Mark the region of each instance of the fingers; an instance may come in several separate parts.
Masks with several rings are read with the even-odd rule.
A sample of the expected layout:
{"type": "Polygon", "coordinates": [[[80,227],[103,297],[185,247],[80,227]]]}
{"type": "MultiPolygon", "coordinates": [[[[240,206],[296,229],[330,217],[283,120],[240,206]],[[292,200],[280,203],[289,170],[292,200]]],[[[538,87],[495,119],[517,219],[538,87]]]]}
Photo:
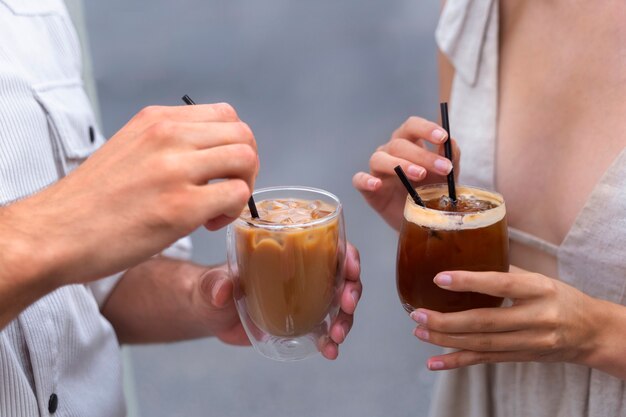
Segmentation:
{"type": "Polygon", "coordinates": [[[433,172],[440,175],[447,175],[452,169],[452,164],[448,159],[410,142],[403,139],[394,139],[381,150],[374,153],[370,159],[370,169],[372,174],[376,176],[389,175],[394,175],[393,169],[399,164],[403,169],[409,178],[414,181],[420,181],[426,176],[427,172],[433,172]]]}
{"type": "Polygon", "coordinates": [[[538,360],[536,356],[528,352],[480,352],[465,350],[454,352],[449,354],[431,357],[427,362],[428,369],[433,371],[453,369],[477,364],[486,363],[511,362],[526,362],[538,360]]]}
{"type": "Polygon", "coordinates": [[[362,285],[360,279],[360,255],[357,249],[352,244],[348,243],[346,250],[346,256],[344,268],[344,274],[345,282],[340,299],[340,306],[342,311],[348,314],[354,314],[355,311],[362,292],[362,285]]]}
{"type": "Polygon", "coordinates": [[[199,122],[237,122],[239,118],[234,108],[229,103],[216,103],[214,104],[200,104],[193,106],[188,106],[184,105],[178,106],[148,106],[139,111],[129,122],[126,126],[131,126],[135,129],[143,129],[157,122],[168,120],[176,122],[188,122],[192,123],[199,122]]]}
{"type": "Polygon", "coordinates": [[[363,194],[377,191],[382,185],[382,181],[378,178],[374,176],[364,172],[359,172],[353,176],[352,183],[355,188],[363,194]]]}
{"type": "Polygon", "coordinates": [[[344,275],[345,273],[345,279],[350,281],[359,282],[360,280],[360,254],[358,250],[352,244],[348,242],[346,247],[345,266],[344,275]]]}
{"type": "Polygon", "coordinates": [[[320,347],[319,349],[321,353],[326,359],[330,360],[334,360],[338,357],[339,349],[338,345],[329,338],[325,337],[320,343],[320,347]]]}
{"type": "Polygon", "coordinates": [[[201,277],[200,288],[201,296],[209,306],[217,309],[221,309],[233,302],[233,283],[225,269],[221,268],[211,268],[201,277]]]}
{"type": "Polygon", "coordinates": [[[443,333],[420,327],[414,330],[414,335],[421,340],[436,345],[444,347],[477,351],[495,352],[500,351],[526,351],[530,350],[537,351],[548,347],[552,342],[553,334],[545,331],[545,335],[537,334],[538,332],[529,330],[521,331],[494,333],[457,333],[453,334],[443,333]]]}
{"type": "Polygon", "coordinates": [[[212,180],[227,178],[238,178],[242,179],[252,188],[253,183],[257,173],[258,163],[258,157],[256,151],[248,145],[240,144],[231,144],[193,152],[183,162],[188,165],[189,173],[194,184],[202,185],[212,180]]]}
{"type": "Polygon", "coordinates": [[[424,309],[417,309],[411,313],[411,318],[416,321],[419,325],[430,330],[447,333],[469,333],[492,332],[502,332],[518,330],[528,328],[532,323],[536,316],[532,316],[527,310],[515,307],[505,307],[503,308],[492,308],[476,309],[452,313],[441,313],[424,309]]]}
{"type": "Polygon", "coordinates": [[[204,227],[210,231],[215,231],[220,229],[226,226],[235,220],[236,218],[229,217],[224,215],[220,215],[220,216],[214,219],[211,219],[205,223],[204,227]]]}
{"type": "Polygon", "coordinates": [[[221,341],[227,344],[237,346],[250,346],[251,343],[246,334],[242,324],[238,322],[235,326],[228,329],[224,331],[220,332],[219,336],[218,336],[221,341]]]}
{"type": "Polygon", "coordinates": [[[477,292],[494,296],[515,299],[525,299],[539,297],[556,293],[556,286],[552,279],[546,277],[539,274],[519,274],[496,272],[449,271],[440,273],[434,278],[434,282],[440,287],[452,291],[458,291],[462,292],[466,291],[477,292]]]}
{"type": "Polygon", "coordinates": [[[353,324],[353,316],[342,311],[341,311],[331,326],[330,333],[329,331],[330,338],[334,343],[339,344],[343,343],[351,329],[353,324]]]}
{"type": "Polygon", "coordinates": [[[195,149],[203,149],[232,144],[245,144],[250,146],[256,151],[257,147],[253,132],[247,124],[241,121],[217,123],[215,122],[179,122],[166,119],[157,122],[149,126],[146,131],[147,136],[152,139],[156,139],[160,138],[168,140],[173,140],[180,144],[186,144],[195,149]]]}
{"type": "Polygon", "coordinates": [[[361,295],[362,287],[360,280],[360,262],[358,250],[348,242],[347,247],[344,274],[346,282],[345,282],[340,301],[341,309],[330,328],[328,340],[325,340],[324,344],[320,350],[324,356],[330,359],[336,359],[338,352],[338,345],[344,342],[353,324],[353,315],[361,295]]]}
{"type": "Polygon", "coordinates": [[[445,130],[435,123],[419,117],[411,116],[392,134],[392,139],[399,138],[403,138],[415,142],[421,139],[426,140],[434,144],[439,144],[444,142],[447,137],[445,130]]]}
{"type": "Polygon", "coordinates": [[[191,198],[196,198],[204,203],[196,205],[197,209],[201,211],[203,218],[210,224],[219,224],[219,221],[224,221],[224,219],[216,220],[222,216],[234,219],[238,217],[245,206],[251,194],[251,190],[248,184],[242,179],[228,179],[223,181],[208,184],[196,189],[197,195],[191,198]]]}

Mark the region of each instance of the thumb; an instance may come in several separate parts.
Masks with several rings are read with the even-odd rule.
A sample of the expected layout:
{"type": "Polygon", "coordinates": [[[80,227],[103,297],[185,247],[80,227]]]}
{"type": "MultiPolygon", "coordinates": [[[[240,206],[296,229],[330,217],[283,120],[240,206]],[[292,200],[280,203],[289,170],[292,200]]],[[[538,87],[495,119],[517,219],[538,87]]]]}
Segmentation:
{"type": "Polygon", "coordinates": [[[201,279],[200,289],[204,299],[212,307],[219,309],[226,307],[233,300],[233,283],[224,267],[220,267],[209,270],[205,273],[201,279]]]}

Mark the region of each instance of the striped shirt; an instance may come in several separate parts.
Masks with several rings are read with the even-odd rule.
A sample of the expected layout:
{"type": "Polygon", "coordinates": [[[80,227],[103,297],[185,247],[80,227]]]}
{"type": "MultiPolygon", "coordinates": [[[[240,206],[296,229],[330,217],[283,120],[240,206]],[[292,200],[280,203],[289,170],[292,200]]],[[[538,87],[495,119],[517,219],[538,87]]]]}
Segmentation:
{"type": "MultiPolygon", "coordinates": [[[[0,0],[0,205],[4,205],[37,192],[68,174],[105,142],[96,124],[96,119],[83,85],[80,43],[62,0],[0,0]]],[[[100,313],[100,308],[121,274],[86,285],[71,285],[60,288],[30,306],[0,332],[0,417],[64,416],[125,416],[119,346],[112,326],[100,313]]],[[[170,249],[175,257],[185,255],[189,250],[188,241],[182,241],[170,249]]]]}

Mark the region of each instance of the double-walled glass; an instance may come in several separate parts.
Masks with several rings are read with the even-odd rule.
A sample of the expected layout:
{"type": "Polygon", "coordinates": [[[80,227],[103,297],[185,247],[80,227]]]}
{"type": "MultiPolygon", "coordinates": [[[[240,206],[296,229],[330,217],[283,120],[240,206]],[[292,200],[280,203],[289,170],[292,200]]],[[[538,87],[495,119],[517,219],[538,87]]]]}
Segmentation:
{"type": "MultiPolygon", "coordinates": [[[[505,204],[502,195],[475,187],[457,186],[457,195],[461,198],[487,203],[488,209],[481,208],[464,212],[446,211],[418,206],[409,196],[406,201],[397,252],[397,289],[402,304],[406,311],[410,312],[417,308],[424,308],[442,312],[453,312],[477,308],[499,306],[502,302],[501,298],[473,292],[455,292],[440,288],[432,281],[439,272],[455,270],[480,271],[509,271],[508,248],[508,236],[505,204]]],[[[436,206],[428,201],[436,201],[447,194],[447,184],[437,184],[415,188],[427,206],[436,206]]]]}
{"type": "MultiPolygon", "coordinates": [[[[342,207],[338,198],[327,191],[307,187],[288,186],[259,189],[253,193],[258,206],[267,206],[262,201],[281,201],[280,208],[287,201],[308,202],[304,209],[314,210],[322,203],[325,209],[323,217],[302,222],[290,223],[291,219],[282,219],[280,223],[265,221],[263,211],[260,219],[252,219],[248,210],[229,226],[227,234],[229,270],[234,280],[236,306],[247,335],[257,351],[268,358],[285,361],[302,359],[318,352],[328,336],[330,325],[339,312],[339,292],[342,285],[343,268],[346,246],[342,207]]],[[[271,218],[271,210],[264,215],[271,218]]]]}

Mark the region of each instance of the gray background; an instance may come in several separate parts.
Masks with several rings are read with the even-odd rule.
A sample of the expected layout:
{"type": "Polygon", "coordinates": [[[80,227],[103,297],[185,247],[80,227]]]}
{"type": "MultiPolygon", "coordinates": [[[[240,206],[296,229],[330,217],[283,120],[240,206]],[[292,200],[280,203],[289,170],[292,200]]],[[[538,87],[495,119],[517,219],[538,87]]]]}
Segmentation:
{"type": "MultiPolygon", "coordinates": [[[[237,108],[241,117],[253,127],[259,146],[261,165],[257,186],[295,184],[322,187],[338,195],[345,204],[348,238],[360,248],[365,290],[352,331],[336,362],[326,361],[319,357],[296,363],[278,363],[263,358],[248,348],[236,348],[205,340],[158,346],[133,347],[130,351],[136,384],[134,402],[141,416],[426,416],[434,375],[425,369],[425,359],[438,350],[418,342],[412,335],[413,325],[401,308],[395,292],[394,270],[396,235],[373,213],[350,184],[353,173],[367,169],[369,156],[410,113],[435,119],[438,105],[434,37],[439,3],[410,0],[323,0],[309,1],[265,0],[151,0],[85,0],[85,9],[105,134],[110,136],[143,106],[151,104],[175,105],[186,92],[198,102],[228,101],[237,108]]],[[[200,230],[194,234],[194,260],[207,264],[224,261],[224,231],[210,234],[200,230]]]]}

